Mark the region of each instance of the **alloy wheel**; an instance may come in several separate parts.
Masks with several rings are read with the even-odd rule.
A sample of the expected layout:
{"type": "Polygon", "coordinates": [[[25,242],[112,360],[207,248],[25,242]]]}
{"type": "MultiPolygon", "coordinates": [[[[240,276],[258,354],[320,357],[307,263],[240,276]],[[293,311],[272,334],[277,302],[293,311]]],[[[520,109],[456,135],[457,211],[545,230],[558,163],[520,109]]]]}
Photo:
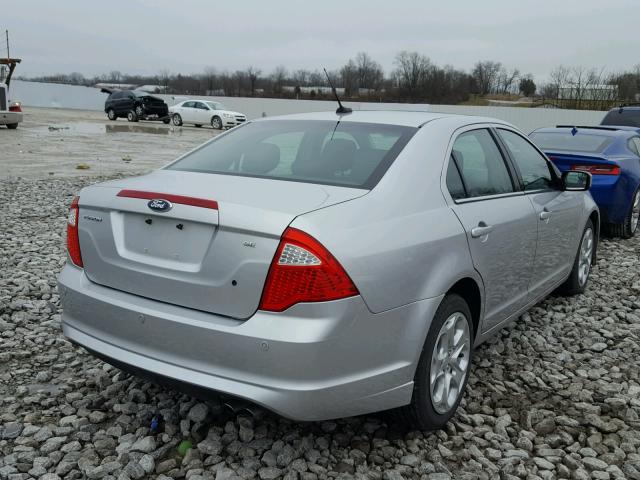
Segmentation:
{"type": "Polygon", "coordinates": [[[588,279],[591,267],[591,264],[593,256],[593,250],[594,242],[593,231],[591,228],[587,228],[583,235],[580,247],[579,258],[578,278],[580,286],[584,286],[588,279]]]}
{"type": "Polygon", "coordinates": [[[432,353],[430,375],[430,392],[431,400],[434,410],[440,414],[446,414],[454,407],[461,393],[467,375],[470,362],[471,340],[468,320],[462,312],[455,312],[445,321],[440,330],[432,353]]]}

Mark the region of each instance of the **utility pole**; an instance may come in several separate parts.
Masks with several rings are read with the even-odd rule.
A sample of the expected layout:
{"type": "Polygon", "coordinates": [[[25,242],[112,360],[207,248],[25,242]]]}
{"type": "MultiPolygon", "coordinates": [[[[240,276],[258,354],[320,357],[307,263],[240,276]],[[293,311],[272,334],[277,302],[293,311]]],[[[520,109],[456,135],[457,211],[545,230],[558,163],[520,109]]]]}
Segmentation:
{"type": "Polygon", "coordinates": [[[8,61],[10,59],[9,42],[8,29],[4,32],[6,33],[6,37],[7,53],[7,57],[8,61]]]}

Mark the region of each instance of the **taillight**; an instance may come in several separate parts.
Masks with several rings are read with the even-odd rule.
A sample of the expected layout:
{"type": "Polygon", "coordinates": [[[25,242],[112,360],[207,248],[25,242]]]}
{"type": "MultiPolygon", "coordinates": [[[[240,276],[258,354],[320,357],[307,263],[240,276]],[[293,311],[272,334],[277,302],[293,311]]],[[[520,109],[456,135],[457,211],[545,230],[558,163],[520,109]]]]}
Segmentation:
{"type": "Polygon", "coordinates": [[[346,272],[332,254],[315,239],[306,233],[294,228],[288,228],[283,235],[269,270],[265,284],[260,305],[261,310],[281,312],[297,303],[304,302],[318,302],[335,300],[357,295],[358,291],[346,272]]]}
{"type": "Polygon", "coordinates": [[[621,171],[619,165],[614,165],[602,164],[600,165],[572,165],[570,170],[590,172],[593,175],[620,175],[621,171]]]}
{"type": "Polygon", "coordinates": [[[9,111],[14,112],[22,112],[20,102],[13,102],[9,107],[9,111]]]}
{"type": "Polygon", "coordinates": [[[73,200],[68,214],[67,231],[67,249],[71,260],[76,266],[83,267],[83,265],[80,248],[78,232],[79,208],[79,198],[77,195],[73,200]]]}

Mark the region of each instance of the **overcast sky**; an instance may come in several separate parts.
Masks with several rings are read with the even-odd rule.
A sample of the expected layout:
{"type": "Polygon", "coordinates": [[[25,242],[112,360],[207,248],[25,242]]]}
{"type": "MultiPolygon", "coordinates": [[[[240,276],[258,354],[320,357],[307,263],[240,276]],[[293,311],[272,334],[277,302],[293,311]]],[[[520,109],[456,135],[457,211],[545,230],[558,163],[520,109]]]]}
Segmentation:
{"type": "MultiPolygon", "coordinates": [[[[10,30],[11,54],[24,59],[16,74],[28,76],[77,71],[89,76],[114,71],[155,75],[161,70],[186,73],[201,72],[208,66],[231,71],[252,65],[267,73],[280,64],[292,69],[338,68],[359,51],[366,51],[388,71],[392,70],[394,56],[401,50],[415,50],[425,54],[438,64],[470,69],[477,60],[494,60],[542,79],[558,64],[592,66],[617,71],[640,63],[640,44],[638,40],[640,3],[636,0],[461,0],[446,1],[416,0],[321,0],[317,1],[273,0],[212,1],[178,0],[114,0],[107,2],[80,0],[14,0],[1,3],[0,28],[10,30]]],[[[2,40],[0,56],[7,51],[2,40]]]]}

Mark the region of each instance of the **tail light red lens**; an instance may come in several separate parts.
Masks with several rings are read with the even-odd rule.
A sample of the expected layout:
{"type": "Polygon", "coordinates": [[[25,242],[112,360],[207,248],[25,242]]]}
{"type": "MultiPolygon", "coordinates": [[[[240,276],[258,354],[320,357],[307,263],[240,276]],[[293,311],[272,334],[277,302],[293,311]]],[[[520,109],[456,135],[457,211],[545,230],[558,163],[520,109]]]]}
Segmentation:
{"type": "Polygon", "coordinates": [[[358,291],[347,273],[331,253],[313,237],[304,232],[294,228],[288,228],[283,235],[269,270],[264,288],[260,305],[261,310],[280,312],[298,303],[305,302],[320,302],[340,299],[358,295],[358,291]]]}
{"type": "Polygon", "coordinates": [[[593,175],[620,175],[621,171],[619,165],[612,165],[603,164],[599,165],[572,165],[571,170],[590,172],[593,175]]]}
{"type": "Polygon", "coordinates": [[[71,260],[77,267],[83,267],[83,265],[80,248],[78,232],[79,208],[79,198],[77,195],[73,200],[68,214],[67,233],[67,249],[71,260]]]}
{"type": "Polygon", "coordinates": [[[22,112],[21,105],[19,102],[15,102],[9,106],[9,111],[14,112],[22,112]]]}

